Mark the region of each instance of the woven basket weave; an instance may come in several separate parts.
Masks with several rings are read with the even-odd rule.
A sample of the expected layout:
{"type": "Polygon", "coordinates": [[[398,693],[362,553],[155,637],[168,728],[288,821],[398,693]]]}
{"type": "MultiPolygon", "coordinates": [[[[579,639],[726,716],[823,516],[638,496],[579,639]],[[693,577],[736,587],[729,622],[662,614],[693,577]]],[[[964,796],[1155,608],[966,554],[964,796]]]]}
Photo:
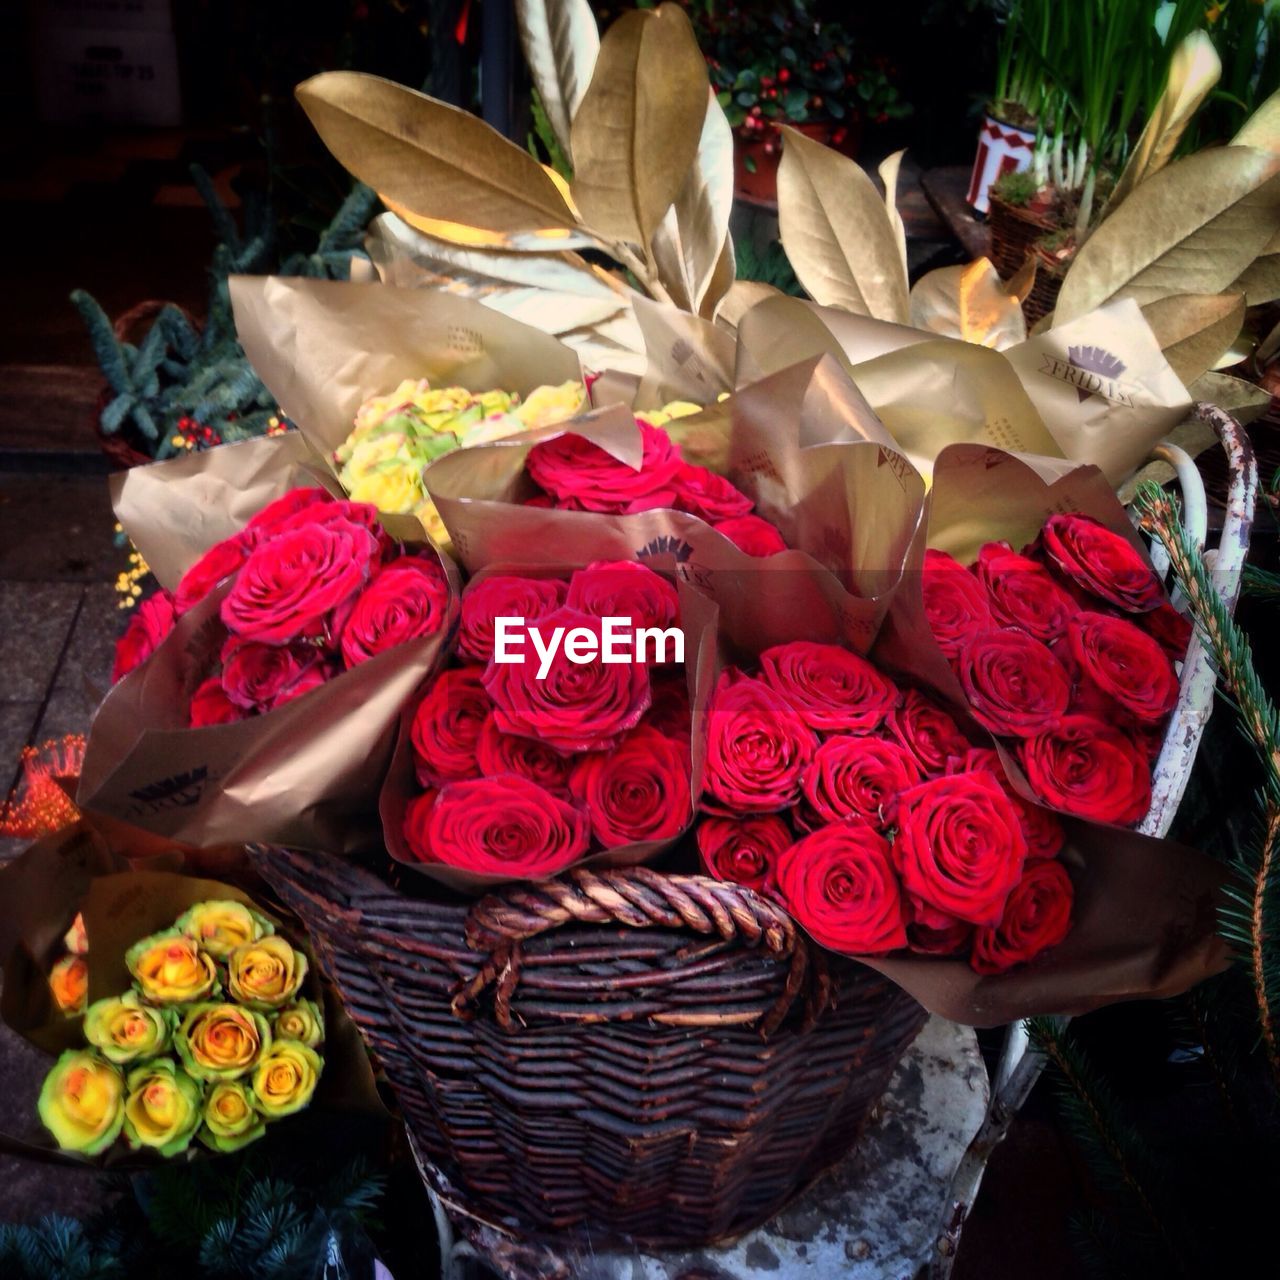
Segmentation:
{"type": "Polygon", "coordinates": [[[1052,262],[1036,246],[1043,237],[1059,227],[1057,221],[1035,211],[1010,205],[997,197],[991,196],[988,223],[991,234],[991,260],[1002,279],[1009,280],[1024,266],[1027,255],[1034,253],[1037,258],[1037,275],[1031,294],[1023,301],[1022,308],[1028,327],[1055,308],[1065,272],[1060,266],[1052,262]]]}
{"type": "Polygon", "coordinates": [[[556,882],[490,896],[472,907],[406,897],[368,872],[329,856],[259,847],[253,854],[260,871],[306,925],[317,955],[389,1077],[418,1150],[468,1197],[467,1210],[531,1234],[588,1229],[593,1236],[667,1247],[712,1242],[758,1226],[854,1145],[897,1063],[925,1021],[923,1008],[877,973],[849,962],[823,959],[781,910],[747,890],[700,876],[672,876],[645,869],[570,873],[556,882]]]}

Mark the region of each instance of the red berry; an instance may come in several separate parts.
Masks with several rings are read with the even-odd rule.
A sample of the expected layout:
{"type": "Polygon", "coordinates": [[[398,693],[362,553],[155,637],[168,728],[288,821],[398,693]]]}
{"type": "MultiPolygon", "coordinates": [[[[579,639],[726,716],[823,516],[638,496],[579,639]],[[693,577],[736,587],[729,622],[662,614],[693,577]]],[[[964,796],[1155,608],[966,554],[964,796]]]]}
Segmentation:
{"type": "Polygon", "coordinates": [[[777,78],[780,83],[785,85],[790,81],[790,70],[784,67],[779,70],[777,78]]]}
{"type": "Polygon", "coordinates": [[[762,76],[760,82],[763,87],[767,89],[771,87],[774,83],[773,77],[767,76],[762,76]]]}
{"type": "Polygon", "coordinates": [[[776,88],[770,88],[766,90],[766,97],[772,100],[777,98],[778,94],[776,88]]]}
{"type": "Polygon", "coordinates": [[[848,131],[844,126],[840,126],[834,132],[832,136],[833,143],[838,146],[842,144],[846,139],[848,135],[848,131]]]}
{"type": "Polygon", "coordinates": [[[759,105],[755,105],[750,109],[750,114],[754,117],[759,117],[763,111],[759,105]]]}

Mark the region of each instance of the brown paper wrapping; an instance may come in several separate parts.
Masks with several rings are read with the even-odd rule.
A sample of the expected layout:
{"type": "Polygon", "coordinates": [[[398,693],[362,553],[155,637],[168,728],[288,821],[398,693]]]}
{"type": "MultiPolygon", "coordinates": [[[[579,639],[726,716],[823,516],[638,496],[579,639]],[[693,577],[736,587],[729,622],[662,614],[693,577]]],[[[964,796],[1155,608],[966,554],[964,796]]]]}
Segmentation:
{"type": "MultiPolygon", "coordinates": [[[[379,812],[387,851],[396,862],[461,894],[480,895],[510,882],[509,878],[466,870],[441,863],[423,863],[413,856],[403,836],[404,814],[409,801],[424,790],[416,779],[410,735],[413,718],[426,686],[404,707],[392,760],[379,799],[379,812]]],[[[678,578],[681,627],[685,635],[685,672],[692,714],[690,793],[693,799],[700,792],[705,744],[701,729],[716,673],[717,610],[713,602],[678,578]]],[[[580,542],[576,559],[491,565],[476,574],[474,581],[506,573],[535,578],[560,578],[597,560],[610,558],[603,540],[597,544],[580,542]]],[[[634,843],[590,854],[573,865],[598,868],[632,866],[650,862],[675,845],[692,823],[694,812],[692,803],[682,833],[670,840],[634,843]]]]}

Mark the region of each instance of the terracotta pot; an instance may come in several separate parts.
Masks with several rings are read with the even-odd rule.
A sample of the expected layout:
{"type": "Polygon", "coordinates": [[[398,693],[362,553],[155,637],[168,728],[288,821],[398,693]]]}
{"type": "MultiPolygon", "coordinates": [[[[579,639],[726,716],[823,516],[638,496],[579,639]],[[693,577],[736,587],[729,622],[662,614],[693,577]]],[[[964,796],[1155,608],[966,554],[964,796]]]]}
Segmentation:
{"type": "MultiPolygon", "coordinates": [[[[736,132],[734,152],[735,168],[735,195],[751,201],[777,204],[777,170],[781,155],[782,140],[777,125],[768,121],[764,129],[747,134],[741,128],[736,132]],[[754,172],[745,164],[749,157],[754,164],[754,172]]],[[[845,121],[826,120],[805,122],[791,125],[799,132],[852,158],[856,156],[860,141],[862,124],[860,116],[853,112],[845,121]],[[840,144],[832,143],[833,135],[843,127],[844,132],[840,144]]]]}
{"type": "Polygon", "coordinates": [[[989,209],[989,189],[992,184],[1006,173],[1024,171],[1030,168],[1036,133],[987,113],[979,133],[978,145],[967,196],[968,203],[979,212],[987,213],[989,209]]]}

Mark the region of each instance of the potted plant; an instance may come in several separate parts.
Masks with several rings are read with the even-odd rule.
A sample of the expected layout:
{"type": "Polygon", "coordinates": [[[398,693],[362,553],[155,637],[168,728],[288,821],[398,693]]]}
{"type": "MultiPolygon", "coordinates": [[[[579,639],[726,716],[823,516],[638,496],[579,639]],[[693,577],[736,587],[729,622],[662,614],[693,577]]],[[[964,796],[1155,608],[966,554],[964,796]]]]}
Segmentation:
{"type": "Polygon", "coordinates": [[[810,0],[764,5],[717,4],[714,0],[693,0],[689,7],[694,30],[707,59],[711,83],[735,133],[735,194],[769,202],[776,199],[776,171],[782,148],[778,127],[785,123],[853,157],[866,122],[882,123],[908,115],[912,107],[901,100],[892,80],[893,68],[888,58],[861,53],[848,29],[838,22],[817,21],[810,0]]]}

